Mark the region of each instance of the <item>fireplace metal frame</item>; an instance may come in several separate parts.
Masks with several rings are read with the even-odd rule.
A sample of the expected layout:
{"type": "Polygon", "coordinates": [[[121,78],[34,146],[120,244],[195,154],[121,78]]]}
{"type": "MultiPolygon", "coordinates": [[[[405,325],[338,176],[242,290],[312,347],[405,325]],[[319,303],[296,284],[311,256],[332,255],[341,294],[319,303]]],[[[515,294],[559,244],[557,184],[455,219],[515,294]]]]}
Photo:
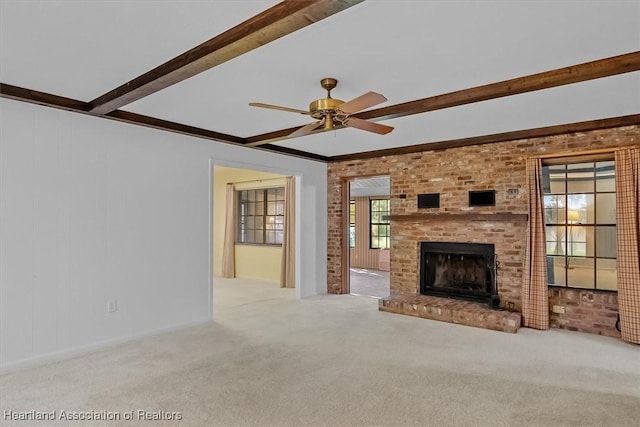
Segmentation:
{"type": "Polygon", "coordinates": [[[420,242],[420,293],[424,295],[429,295],[482,302],[486,302],[491,308],[499,308],[500,302],[498,291],[497,273],[498,263],[495,253],[495,245],[491,244],[475,243],[443,242],[420,242]],[[433,287],[429,283],[435,275],[435,268],[428,263],[429,260],[428,253],[480,256],[484,258],[486,269],[486,284],[485,291],[465,291],[451,287],[433,287]]]}

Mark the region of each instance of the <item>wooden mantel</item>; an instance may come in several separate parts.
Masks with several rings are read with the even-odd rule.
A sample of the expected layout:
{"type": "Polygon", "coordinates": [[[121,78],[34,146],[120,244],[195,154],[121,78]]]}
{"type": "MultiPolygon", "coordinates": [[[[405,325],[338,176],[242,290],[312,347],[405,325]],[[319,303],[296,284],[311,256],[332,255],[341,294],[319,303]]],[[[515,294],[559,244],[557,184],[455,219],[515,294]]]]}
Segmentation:
{"type": "Polygon", "coordinates": [[[528,222],[528,214],[503,212],[493,213],[461,212],[436,213],[432,212],[419,212],[414,213],[390,215],[389,218],[391,221],[414,222],[446,222],[459,221],[457,222],[478,221],[505,222],[528,222]]]}

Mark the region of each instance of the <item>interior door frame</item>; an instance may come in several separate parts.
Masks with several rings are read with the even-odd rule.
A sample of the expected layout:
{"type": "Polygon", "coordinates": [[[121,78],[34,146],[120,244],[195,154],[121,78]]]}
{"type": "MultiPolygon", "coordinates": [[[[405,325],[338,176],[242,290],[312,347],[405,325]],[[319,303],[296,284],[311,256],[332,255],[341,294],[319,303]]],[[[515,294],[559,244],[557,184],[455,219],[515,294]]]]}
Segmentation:
{"type": "Polygon", "coordinates": [[[341,294],[350,294],[350,255],[349,234],[349,214],[350,192],[350,184],[354,177],[344,177],[341,179],[342,195],[342,202],[341,200],[343,216],[342,217],[342,234],[341,275],[342,277],[340,291],[341,294]]]}
{"type": "MultiPolygon", "coordinates": [[[[357,179],[366,178],[388,176],[391,180],[391,175],[388,171],[387,173],[374,173],[354,176],[344,177],[341,178],[341,194],[342,198],[341,202],[343,214],[341,224],[342,230],[341,267],[341,279],[340,294],[350,294],[350,251],[349,240],[350,236],[349,231],[349,207],[351,197],[350,186],[351,182],[357,179]]],[[[391,192],[391,188],[389,188],[389,200],[391,205],[392,201],[391,192]]]]}

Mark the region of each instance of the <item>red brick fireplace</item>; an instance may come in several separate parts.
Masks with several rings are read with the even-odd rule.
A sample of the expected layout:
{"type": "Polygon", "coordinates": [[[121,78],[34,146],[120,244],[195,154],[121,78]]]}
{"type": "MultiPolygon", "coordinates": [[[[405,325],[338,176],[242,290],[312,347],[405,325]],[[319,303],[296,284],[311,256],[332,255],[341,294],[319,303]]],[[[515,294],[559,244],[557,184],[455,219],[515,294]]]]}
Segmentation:
{"type": "MultiPolygon", "coordinates": [[[[344,293],[343,276],[349,270],[342,264],[344,237],[342,232],[345,183],[352,177],[391,175],[391,298],[380,303],[382,310],[515,332],[520,323],[522,278],[527,227],[528,197],[526,189],[525,162],[526,157],[637,144],[640,139],[640,126],[628,126],[619,128],[440,150],[331,163],[328,167],[328,293],[344,293]],[[420,242],[441,242],[487,244],[493,245],[498,263],[497,284],[500,310],[491,310],[487,303],[452,300],[442,301],[433,296],[420,295],[420,242]],[[495,190],[495,205],[469,207],[469,191],[495,190]],[[440,201],[438,208],[418,209],[417,195],[439,193],[440,201]],[[495,320],[502,314],[506,319],[495,320]]],[[[615,294],[597,291],[578,292],[574,290],[552,288],[550,306],[566,303],[567,313],[550,313],[552,327],[616,336],[614,311],[618,308],[615,294]]]]}

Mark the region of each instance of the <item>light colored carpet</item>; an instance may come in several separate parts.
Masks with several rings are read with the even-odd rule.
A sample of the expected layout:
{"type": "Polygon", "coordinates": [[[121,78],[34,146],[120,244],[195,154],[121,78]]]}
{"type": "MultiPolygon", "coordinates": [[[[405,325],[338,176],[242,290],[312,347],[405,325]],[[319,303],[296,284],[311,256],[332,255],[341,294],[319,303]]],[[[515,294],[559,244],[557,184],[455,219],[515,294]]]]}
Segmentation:
{"type": "Polygon", "coordinates": [[[350,291],[352,294],[382,298],[390,295],[390,272],[378,270],[350,267],[350,291]]]}
{"type": "Polygon", "coordinates": [[[0,415],[6,410],[138,411],[180,411],[182,421],[87,422],[49,422],[37,423],[0,420],[0,426],[58,425],[89,426],[143,425],[194,426],[636,426],[640,415],[640,348],[615,339],[560,330],[540,331],[523,328],[515,335],[387,313],[377,312],[377,300],[350,295],[317,297],[296,302],[293,290],[256,282],[217,279],[215,294],[215,322],[141,339],[63,361],[14,371],[0,377],[0,415]]]}

